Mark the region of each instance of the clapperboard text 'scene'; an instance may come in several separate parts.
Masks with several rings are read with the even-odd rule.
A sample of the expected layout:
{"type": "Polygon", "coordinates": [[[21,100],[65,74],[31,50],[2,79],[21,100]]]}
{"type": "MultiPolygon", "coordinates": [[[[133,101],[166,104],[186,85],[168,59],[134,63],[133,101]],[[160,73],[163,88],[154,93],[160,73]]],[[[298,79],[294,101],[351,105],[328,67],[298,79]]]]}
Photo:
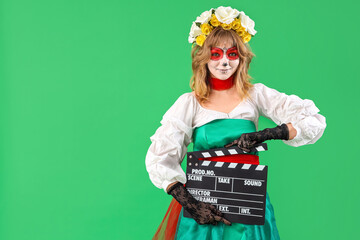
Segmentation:
{"type": "MultiPolygon", "coordinates": [[[[189,191],[197,200],[215,205],[219,210],[223,212],[226,218],[233,222],[247,224],[263,225],[265,220],[266,189],[267,183],[267,166],[263,165],[244,164],[240,163],[215,161],[209,161],[205,158],[232,155],[244,156],[246,153],[237,147],[225,148],[210,149],[205,151],[187,152],[187,181],[186,186],[189,191]]],[[[251,153],[267,150],[267,145],[262,143],[251,149],[251,153]]],[[[184,217],[191,217],[190,214],[184,211],[184,217]]]]}

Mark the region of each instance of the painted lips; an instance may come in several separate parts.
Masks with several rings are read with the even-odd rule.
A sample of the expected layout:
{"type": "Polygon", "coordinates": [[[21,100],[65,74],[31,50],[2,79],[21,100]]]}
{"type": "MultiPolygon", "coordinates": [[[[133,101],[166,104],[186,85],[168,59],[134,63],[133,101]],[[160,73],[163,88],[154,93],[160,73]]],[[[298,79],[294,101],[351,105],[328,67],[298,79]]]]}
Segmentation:
{"type": "Polygon", "coordinates": [[[231,70],[231,68],[229,69],[215,69],[222,72],[226,72],[231,70]]]}

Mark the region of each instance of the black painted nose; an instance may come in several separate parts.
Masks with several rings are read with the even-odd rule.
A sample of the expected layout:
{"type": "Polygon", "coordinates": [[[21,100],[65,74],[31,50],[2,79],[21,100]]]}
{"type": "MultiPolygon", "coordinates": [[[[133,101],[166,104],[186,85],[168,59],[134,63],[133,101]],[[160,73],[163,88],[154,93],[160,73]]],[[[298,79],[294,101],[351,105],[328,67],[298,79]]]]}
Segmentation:
{"type": "Polygon", "coordinates": [[[229,64],[227,63],[226,63],[221,64],[225,67],[229,64]]]}

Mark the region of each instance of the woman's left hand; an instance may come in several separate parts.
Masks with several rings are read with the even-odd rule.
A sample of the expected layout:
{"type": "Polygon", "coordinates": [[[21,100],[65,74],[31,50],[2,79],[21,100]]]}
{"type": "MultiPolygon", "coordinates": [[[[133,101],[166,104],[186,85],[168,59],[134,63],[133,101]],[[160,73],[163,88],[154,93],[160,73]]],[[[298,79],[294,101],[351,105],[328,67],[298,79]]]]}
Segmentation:
{"type": "Polygon", "coordinates": [[[245,133],[240,136],[241,137],[237,139],[230,143],[224,146],[227,148],[236,145],[241,149],[244,151],[249,152],[252,147],[257,144],[263,142],[260,138],[259,132],[254,132],[250,133],[245,133]]]}
{"type": "Polygon", "coordinates": [[[255,146],[257,144],[264,142],[264,141],[274,139],[289,140],[289,129],[286,123],[281,125],[274,128],[267,128],[263,130],[258,132],[246,133],[242,134],[239,138],[228,144],[223,147],[227,147],[226,148],[236,145],[241,149],[247,152],[250,152],[251,148],[255,146]]]}

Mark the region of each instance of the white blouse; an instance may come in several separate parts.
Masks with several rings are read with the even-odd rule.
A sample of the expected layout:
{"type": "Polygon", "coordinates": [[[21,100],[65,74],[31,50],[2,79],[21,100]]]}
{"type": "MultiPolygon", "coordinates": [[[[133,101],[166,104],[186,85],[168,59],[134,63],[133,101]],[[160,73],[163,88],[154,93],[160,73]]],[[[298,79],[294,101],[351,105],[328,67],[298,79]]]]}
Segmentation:
{"type": "Polygon", "coordinates": [[[150,137],[151,143],[147,153],[145,162],[148,173],[152,182],[156,187],[164,189],[165,193],[169,184],[178,181],[184,184],[186,183],[186,176],[180,165],[186,154],[188,145],[192,142],[192,135],[194,128],[199,127],[207,123],[217,119],[244,119],[254,121],[257,130],[259,116],[263,116],[269,118],[278,125],[285,123],[291,123],[298,133],[293,140],[283,140],[284,143],[295,147],[314,143],[322,136],[326,126],[325,116],[318,114],[319,110],[311,100],[305,99],[304,100],[295,95],[288,95],[279,92],[260,83],[256,83],[250,91],[250,97],[243,101],[228,114],[221,112],[204,108],[199,103],[192,92],[182,94],[164,115],[161,121],[161,125],[156,131],[154,135],[150,137]]]}

